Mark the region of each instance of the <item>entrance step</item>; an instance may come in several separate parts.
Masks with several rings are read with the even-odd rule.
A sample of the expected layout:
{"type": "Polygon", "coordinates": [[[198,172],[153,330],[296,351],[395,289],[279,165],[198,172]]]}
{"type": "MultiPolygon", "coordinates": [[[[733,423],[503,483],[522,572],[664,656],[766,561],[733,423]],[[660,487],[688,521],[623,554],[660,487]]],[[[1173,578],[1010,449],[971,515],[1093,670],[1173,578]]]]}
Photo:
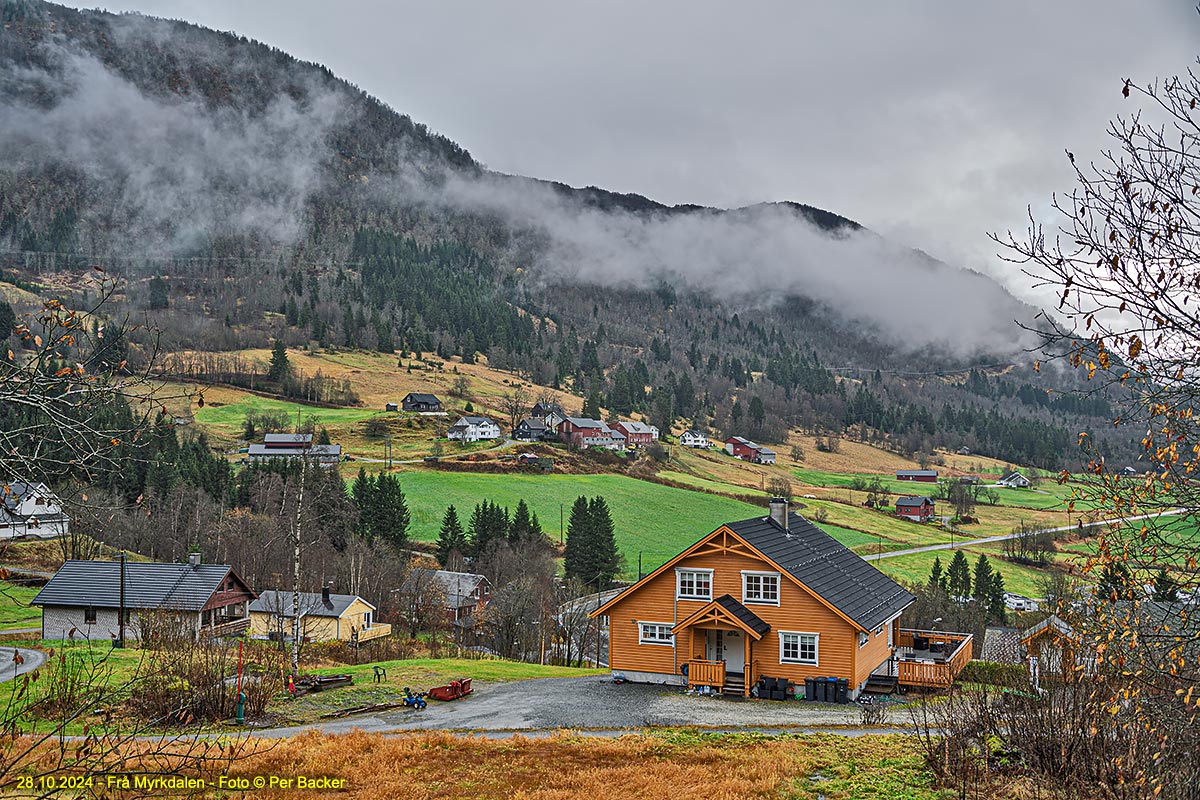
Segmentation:
{"type": "Polygon", "coordinates": [[[743,674],[727,673],[722,694],[729,696],[738,696],[740,697],[745,695],[745,680],[743,674]]]}

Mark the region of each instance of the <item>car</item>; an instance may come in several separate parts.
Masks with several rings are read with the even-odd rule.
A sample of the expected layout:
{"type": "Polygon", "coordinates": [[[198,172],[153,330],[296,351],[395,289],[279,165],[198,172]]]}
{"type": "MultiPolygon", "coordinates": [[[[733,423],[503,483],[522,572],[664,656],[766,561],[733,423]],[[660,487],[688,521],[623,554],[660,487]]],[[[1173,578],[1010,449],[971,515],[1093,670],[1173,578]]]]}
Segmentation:
{"type": "Polygon", "coordinates": [[[346,462],[351,462],[356,461],[356,457],[349,454],[343,455],[343,460],[346,462]]]}

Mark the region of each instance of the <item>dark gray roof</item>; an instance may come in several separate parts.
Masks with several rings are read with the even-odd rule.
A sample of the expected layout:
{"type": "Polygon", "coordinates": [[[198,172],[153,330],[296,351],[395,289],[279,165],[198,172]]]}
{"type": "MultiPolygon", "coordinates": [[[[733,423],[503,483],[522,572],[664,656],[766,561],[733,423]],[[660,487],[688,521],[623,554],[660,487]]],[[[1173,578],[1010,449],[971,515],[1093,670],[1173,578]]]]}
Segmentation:
{"type": "Polygon", "coordinates": [[[604,429],[608,428],[607,424],[600,420],[580,417],[567,417],[566,420],[577,427],[587,429],[597,428],[604,429]]]}
{"type": "Polygon", "coordinates": [[[426,393],[410,393],[403,398],[402,402],[424,403],[433,404],[437,404],[441,402],[435,395],[426,393]]]}
{"type": "Polygon", "coordinates": [[[414,568],[403,584],[403,590],[410,591],[418,590],[422,584],[436,583],[440,591],[445,595],[447,608],[458,608],[475,604],[476,600],[471,595],[481,584],[488,580],[479,574],[420,568],[414,568]]]}
{"type": "Polygon", "coordinates": [[[923,496],[906,496],[898,498],[895,502],[895,506],[922,506],[928,504],[933,504],[933,502],[930,498],[923,496]]]}
{"type": "MultiPolygon", "coordinates": [[[[340,617],[355,600],[360,599],[357,595],[335,594],[331,592],[329,603],[324,602],[321,593],[300,592],[300,609],[302,616],[340,617]]],[[[260,594],[259,598],[250,604],[249,611],[276,614],[282,611],[290,614],[293,601],[293,593],[289,591],[265,590],[260,594]]],[[[374,604],[366,603],[374,609],[374,604]]]]}
{"type": "MultiPolygon", "coordinates": [[[[188,564],[126,562],[125,606],[134,609],[164,609],[194,611],[202,610],[230,573],[232,568],[227,565],[201,564],[194,567],[188,564]]],[[[33,599],[32,605],[118,608],[120,604],[120,563],[115,561],[67,561],[33,599]]]]}
{"type": "Polygon", "coordinates": [[[0,482],[0,503],[9,509],[14,509],[22,502],[26,495],[37,492],[41,488],[45,488],[43,483],[15,482],[6,483],[0,482]]]}
{"type": "Polygon", "coordinates": [[[770,629],[770,625],[745,606],[730,595],[726,594],[715,600],[716,604],[724,608],[761,636],[767,633],[770,629]]]}
{"type": "Polygon", "coordinates": [[[545,430],[546,426],[543,420],[535,417],[523,419],[519,424],[518,427],[524,427],[530,429],[538,429],[545,430]]]}
{"type": "Polygon", "coordinates": [[[871,630],[888,621],[914,601],[914,596],[829,535],[799,515],[791,512],[787,532],[769,517],[760,517],[726,524],[736,534],[864,629],[871,630]]]}

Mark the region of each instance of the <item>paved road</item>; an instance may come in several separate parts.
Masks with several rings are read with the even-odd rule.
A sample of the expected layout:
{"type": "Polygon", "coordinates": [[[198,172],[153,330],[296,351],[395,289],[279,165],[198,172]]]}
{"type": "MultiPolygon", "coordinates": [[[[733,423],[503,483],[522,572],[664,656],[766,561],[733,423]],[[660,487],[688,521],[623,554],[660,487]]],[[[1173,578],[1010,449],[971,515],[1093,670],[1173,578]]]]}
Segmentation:
{"type": "MultiPolygon", "coordinates": [[[[877,560],[933,551],[938,551],[998,542],[1016,538],[1027,533],[1012,533],[1012,534],[932,545],[878,554],[873,560],[877,560]]],[[[1171,516],[1186,513],[1185,509],[1176,509],[1167,511],[1141,515],[1106,519],[1093,522],[1043,529],[1031,533],[1060,532],[1075,530],[1081,527],[1090,527],[1117,522],[1128,522],[1164,516],[1171,516]]]]}
{"type": "MultiPolygon", "coordinates": [[[[858,704],[838,706],[797,702],[752,701],[682,695],[677,687],[637,684],[616,685],[606,675],[579,678],[537,679],[479,686],[469,697],[446,703],[431,701],[425,710],[402,709],[309,725],[253,731],[255,736],[274,738],[294,736],[308,730],[342,734],[356,729],[368,732],[392,733],[423,730],[473,731],[494,734],[562,729],[593,731],[599,735],[657,726],[698,726],[723,730],[794,731],[798,729],[842,731],[842,726],[857,726],[862,719],[858,704]]],[[[906,715],[897,712],[891,726],[907,721],[906,715]]]]}
{"type": "Polygon", "coordinates": [[[42,651],[24,648],[0,647],[0,682],[6,682],[18,676],[38,668],[44,663],[46,656],[42,651]],[[14,655],[19,653],[23,660],[21,664],[14,663],[14,655]]]}

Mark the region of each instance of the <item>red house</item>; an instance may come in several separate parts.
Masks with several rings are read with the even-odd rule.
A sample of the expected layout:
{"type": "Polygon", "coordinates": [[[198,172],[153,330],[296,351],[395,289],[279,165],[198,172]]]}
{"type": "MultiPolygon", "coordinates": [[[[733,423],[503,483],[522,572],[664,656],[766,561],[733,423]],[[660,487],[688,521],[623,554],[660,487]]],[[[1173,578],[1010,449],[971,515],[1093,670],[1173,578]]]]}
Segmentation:
{"type": "Polygon", "coordinates": [[[897,516],[909,519],[918,522],[925,522],[934,518],[935,507],[934,503],[930,498],[922,496],[910,496],[897,499],[895,506],[897,516]]]}
{"type": "Polygon", "coordinates": [[[726,452],[735,457],[745,460],[753,460],[760,449],[758,445],[751,441],[739,436],[734,436],[724,441],[726,452]]]}
{"type": "MultiPolygon", "coordinates": [[[[614,448],[618,446],[613,431],[604,421],[587,418],[568,417],[558,424],[557,430],[560,440],[572,447],[578,449],[593,447],[614,448]]],[[[625,444],[622,435],[621,447],[625,444]]]]}

